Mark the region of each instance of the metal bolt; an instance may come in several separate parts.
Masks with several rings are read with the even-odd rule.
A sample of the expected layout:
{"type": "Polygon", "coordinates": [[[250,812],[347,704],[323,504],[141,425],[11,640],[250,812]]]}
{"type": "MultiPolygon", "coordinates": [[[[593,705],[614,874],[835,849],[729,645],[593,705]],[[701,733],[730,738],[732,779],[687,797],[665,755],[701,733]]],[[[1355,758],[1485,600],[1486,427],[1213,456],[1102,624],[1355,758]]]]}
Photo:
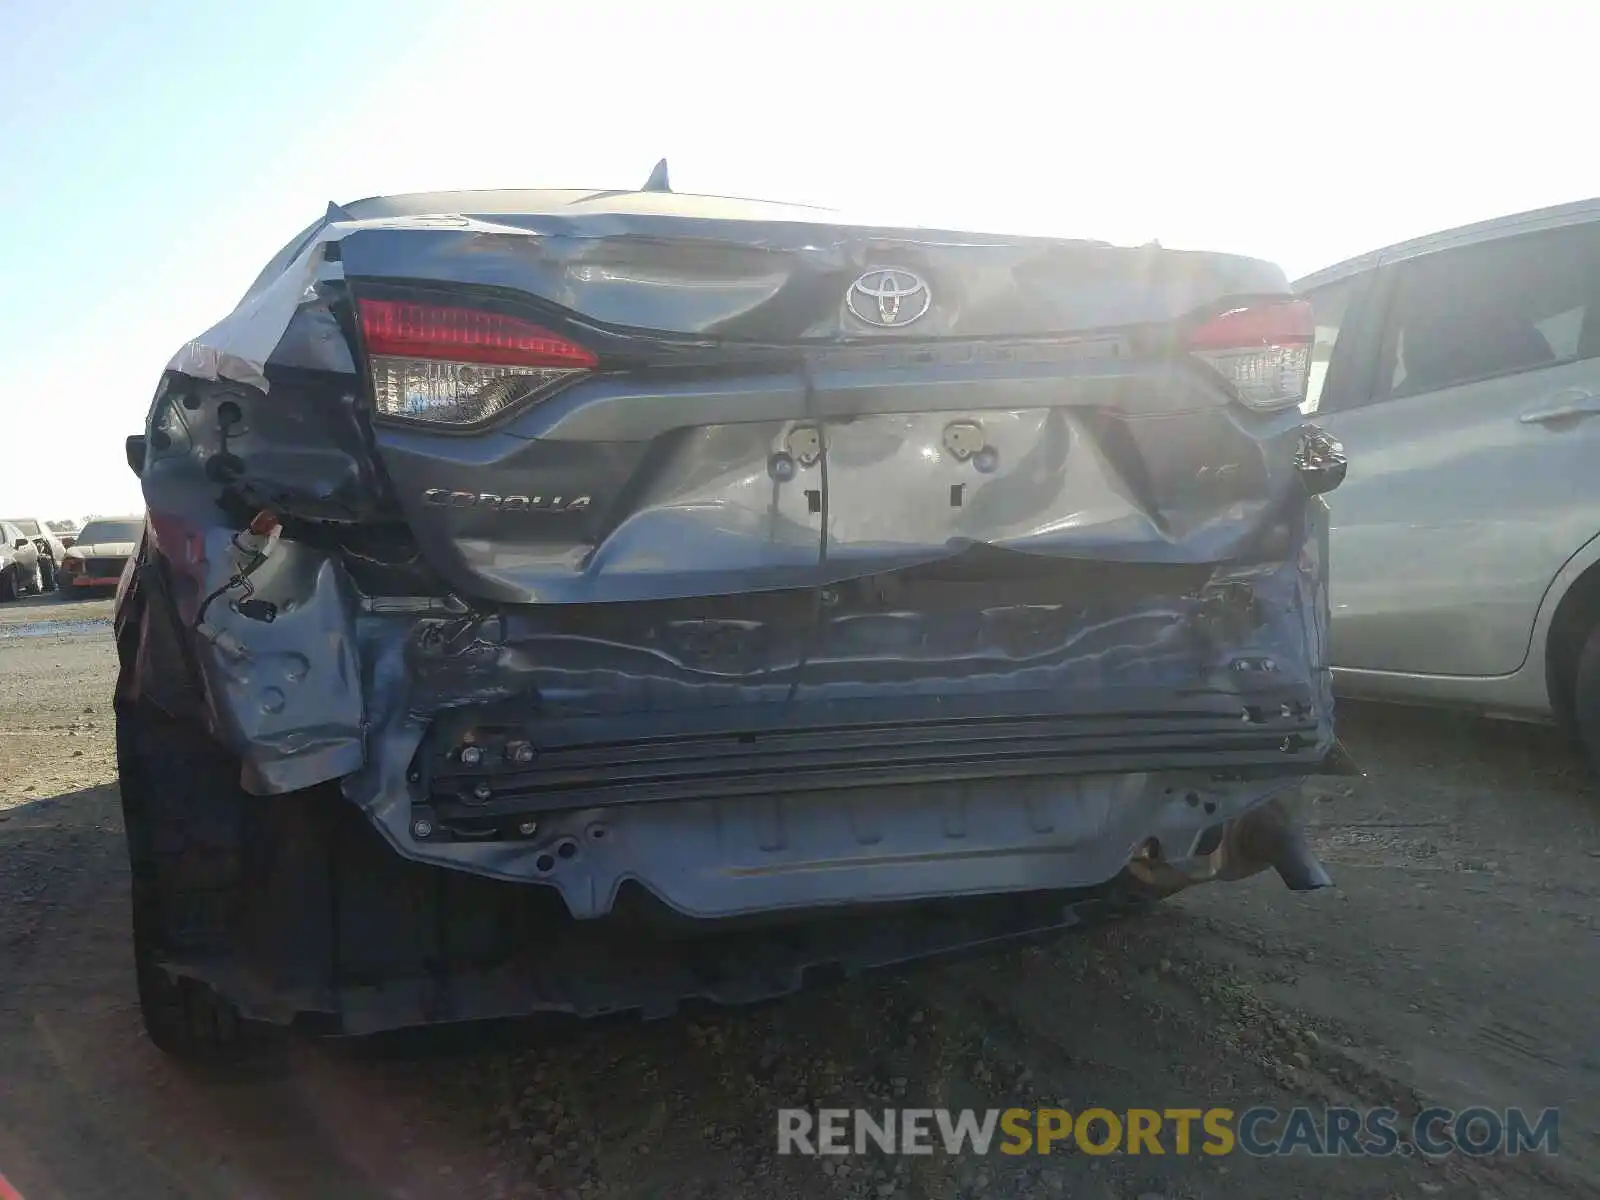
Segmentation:
{"type": "Polygon", "coordinates": [[[487,783],[481,782],[473,788],[473,795],[477,800],[484,801],[492,797],[492,790],[487,783]]]}
{"type": "Polygon", "coordinates": [[[1241,658],[1233,661],[1231,665],[1232,670],[1239,673],[1258,672],[1274,672],[1278,669],[1275,661],[1269,658],[1241,658]]]}
{"type": "Polygon", "coordinates": [[[532,836],[537,832],[538,824],[535,820],[527,820],[522,822],[518,826],[518,832],[523,836],[532,836]]]}
{"type": "Polygon", "coordinates": [[[958,461],[965,462],[986,447],[986,439],[981,425],[971,420],[954,421],[945,428],[943,439],[944,448],[958,461]]]}
{"type": "Polygon", "coordinates": [[[480,746],[470,745],[462,748],[459,755],[461,762],[467,766],[477,766],[483,761],[483,751],[480,746]]]}
{"type": "Polygon", "coordinates": [[[770,475],[775,479],[781,482],[792,480],[797,472],[797,466],[793,458],[787,454],[779,452],[774,454],[770,457],[768,467],[770,475]]]}
{"type": "Polygon", "coordinates": [[[431,836],[434,831],[434,827],[431,821],[424,819],[418,819],[412,823],[412,832],[414,836],[419,839],[425,839],[431,836]]]}
{"type": "Polygon", "coordinates": [[[820,459],[822,451],[822,440],[820,431],[815,426],[797,426],[791,432],[786,441],[787,449],[802,466],[809,467],[820,459]]]}

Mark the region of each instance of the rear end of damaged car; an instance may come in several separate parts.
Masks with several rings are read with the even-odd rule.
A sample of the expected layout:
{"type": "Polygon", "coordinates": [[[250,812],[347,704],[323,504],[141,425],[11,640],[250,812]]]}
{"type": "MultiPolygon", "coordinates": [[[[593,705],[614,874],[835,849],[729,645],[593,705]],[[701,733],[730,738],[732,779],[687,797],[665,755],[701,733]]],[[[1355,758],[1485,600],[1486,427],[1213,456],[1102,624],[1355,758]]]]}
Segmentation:
{"type": "Polygon", "coordinates": [[[144,1015],[159,1044],[189,1054],[233,1045],[240,1018],[346,1033],[540,1011],[665,1013],[686,1000],[740,1002],[793,991],[810,971],[856,970],[1063,926],[1083,914],[1274,866],[1294,888],[1326,883],[1284,799],[1335,756],[1326,626],[1326,493],[1344,476],[1339,447],[1302,420],[1311,320],[1276,267],[1236,256],[846,225],[809,210],[658,194],[457,193],[371,200],[337,209],[283,252],[233,314],[175,356],[130,453],[150,508],[147,539],[119,597],[119,735],[144,1015]]]}

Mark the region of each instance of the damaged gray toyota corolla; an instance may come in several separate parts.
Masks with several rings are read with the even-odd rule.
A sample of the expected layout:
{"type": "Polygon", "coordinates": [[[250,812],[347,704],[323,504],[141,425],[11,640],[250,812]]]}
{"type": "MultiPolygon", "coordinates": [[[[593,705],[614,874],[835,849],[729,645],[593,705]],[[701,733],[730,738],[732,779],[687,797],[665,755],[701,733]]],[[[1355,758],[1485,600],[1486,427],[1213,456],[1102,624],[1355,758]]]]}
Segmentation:
{"type": "Polygon", "coordinates": [[[1297,889],[1327,883],[1284,798],[1337,759],[1326,654],[1326,505],[1346,469],[1338,446],[1301,419],[1311,346],[1310,314],[1275,266],[1226,255],[848,224],[814,210],[646,191],[444,193],[371,199],[330,210],[271,263],[232,314],[174,356],[129,455],[148,502],[148,532],[118,596],[118,743],[131,863],[141,1004],[157,1044],[186,1055],[232,1054],[257,1021],[345,1033],[541,1011],[666,1013],[685,1000],[736,1002],[792,991],[815,968],[850,971],[1060,927],[1081,916],[1273,866],[1297,889]]]}

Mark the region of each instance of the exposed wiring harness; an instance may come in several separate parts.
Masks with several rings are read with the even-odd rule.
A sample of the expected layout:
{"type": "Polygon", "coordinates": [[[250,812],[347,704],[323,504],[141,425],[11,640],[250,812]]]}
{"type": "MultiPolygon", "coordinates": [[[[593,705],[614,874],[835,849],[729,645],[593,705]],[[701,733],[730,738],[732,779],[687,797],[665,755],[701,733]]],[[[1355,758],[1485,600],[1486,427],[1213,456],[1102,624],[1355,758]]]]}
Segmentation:
{"type": "Polygon", "coordinates": [[[206,625],[206,617],[212,604],[231,591],[241,590],[242,594],[233,603],[234,608],[249,619],[271,622],[276,617],[276,606],[269,602],[256,600],[251,577],[267,560],[271,536],[279,526],[276,518],[272,514],[264,512],[257,515],[248,528],[234,533],[230,539],[231,546],[241,555],[243,561],[226,582],[206,596],[200,603],[193,625],[194,630],[220,648],[237,657],[243,657],[246,652],[242,644],[226,632],[206,625]],[[242,545],[239,538],[245,534],[262,539],[257,546],[242,545]]]}

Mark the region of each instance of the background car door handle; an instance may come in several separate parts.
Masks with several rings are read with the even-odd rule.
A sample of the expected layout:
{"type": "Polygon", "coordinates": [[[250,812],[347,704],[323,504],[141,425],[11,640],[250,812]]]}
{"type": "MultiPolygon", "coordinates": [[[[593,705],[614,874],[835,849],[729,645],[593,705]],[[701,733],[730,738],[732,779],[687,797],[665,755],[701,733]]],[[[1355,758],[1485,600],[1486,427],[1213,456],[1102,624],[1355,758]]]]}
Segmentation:
{"type": "Polygon", "coordinates": [[[1523,424],[1546,423],[1600,414],[1600,395],[1585,391],[1575,389],[1558,393],[1548,399],[1545,405],[1522,413],[1519,419],[1523,424]]]}

